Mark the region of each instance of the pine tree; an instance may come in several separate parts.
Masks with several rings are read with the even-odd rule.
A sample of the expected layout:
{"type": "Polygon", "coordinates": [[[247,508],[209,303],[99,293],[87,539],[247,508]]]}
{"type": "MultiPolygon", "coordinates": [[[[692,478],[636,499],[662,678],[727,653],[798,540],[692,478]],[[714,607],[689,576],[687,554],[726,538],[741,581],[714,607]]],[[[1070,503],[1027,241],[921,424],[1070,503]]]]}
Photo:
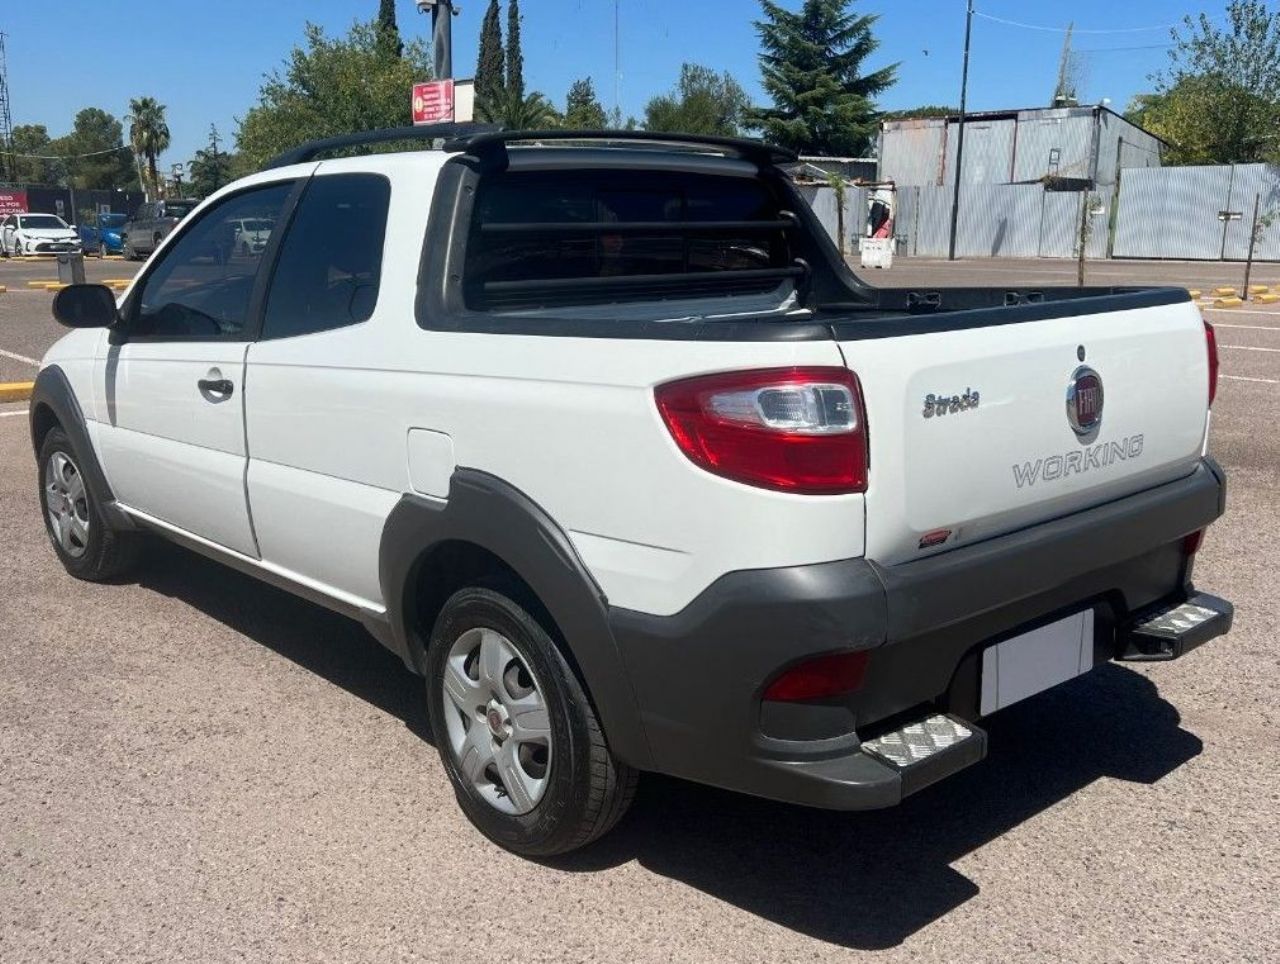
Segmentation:
{"type": "Polygon", "coordinates": [[[499,0],[490,0],[483,19],[481,28],[478,63],[475,75],[475,87],[477,98],[480,102],[497,100],[505,87],[505,61],[500,16],[499,0]]]}
{"type": "Polygon", "coordinates": [[[565,128],[573,130],[593,130],[605,128],[608,124],[607,115],[596,94],[592,80],[588,77],[574,81],[568,91],[563,121],[565,128]]]}
{"type": "Polygon", "coordinates": [[[506,88],[517,97],[524,98],[523,58],[521,44],[521,36],[519,0],[510,0],[508,11],[508,20],[506,62],[506,88]]]}
{"type": "Polygon", "coordinates": [[[792,13],[771,0],[761,0],[765,20],[755,22],[763,48],[760,58],[764,88],[775,106],[750,111],[747,124],[761,129],[766,140],[807,153],[840,156],[864,156],[873,143],[879,117],[873,98],[895,83],[897,63],[863,75],[862,62],[880,46],[870,30],[878,18],[874,15],[856,16],[850,9],[854,0],[805,0],[800,12],[792,13]]]}
{"type": "Polygon", "coordinates": [[[385,51],[390,55],[399,58],[403,56],[404,46],[399,32],[396,11],[395,0],[381,0],[377,21],[377,28],[380,42],[385,51]]]}

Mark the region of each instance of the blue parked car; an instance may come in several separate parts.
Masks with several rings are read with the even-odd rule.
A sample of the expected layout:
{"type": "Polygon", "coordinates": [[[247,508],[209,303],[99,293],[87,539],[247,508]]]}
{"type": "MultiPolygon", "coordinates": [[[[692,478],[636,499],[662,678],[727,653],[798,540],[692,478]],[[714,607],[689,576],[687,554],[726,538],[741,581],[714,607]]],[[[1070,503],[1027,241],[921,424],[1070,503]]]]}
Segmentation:
{"type": "Polygon", "coordinates": [[[123,250],[122,229],[128,218],[123,214],[109,213],[96,215],[96,226],[80,226],[79,231],[83,251],[87,254],[96,254],[100,257],[104,257],[108,254],[121,254],[123,250]]]}

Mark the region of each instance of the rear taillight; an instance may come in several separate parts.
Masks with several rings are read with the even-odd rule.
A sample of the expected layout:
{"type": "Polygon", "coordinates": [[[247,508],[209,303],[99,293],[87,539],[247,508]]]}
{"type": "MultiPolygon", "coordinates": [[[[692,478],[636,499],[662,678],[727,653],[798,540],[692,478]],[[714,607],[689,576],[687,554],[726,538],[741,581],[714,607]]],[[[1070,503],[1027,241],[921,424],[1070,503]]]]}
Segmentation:
{"type": "Polygon", "coordinates": [[[1205,321],[1204,325],[1208,358],[1208,403],[1211,408],[1216,396],[1219,372],[1219,360],[1216,342],[1216,334],[1214,328],[1209,322],[1205,321]]]}
{"type": "Polygon", "coordinates": [[[725,373],[686,379],[659,386],[654,390],[659,412],[678,447],[691,461],[710,472],[744,483],[784,492],[817,495],[866,491],[868,455],[864,408],[857,378],[848,369],[831,367],[798,367],[725,373]]]}
{"type": "Polygon", "coordinates": [[[814,700],[839,696],[855,691],[862,686],[868,661],[866,650],[823,655],[800,663],[784,671],[769,684],[763,695],[764,700],[787,702],[814,700]]]}
{"type": "Polygon", "coordinates": [[[1186,556],[1194,556],[1199,550],[1203,542],[1205,530],[1201,529],[1190,534],[1184,537],[1183,542],[1183,551],[1186,556]]]}

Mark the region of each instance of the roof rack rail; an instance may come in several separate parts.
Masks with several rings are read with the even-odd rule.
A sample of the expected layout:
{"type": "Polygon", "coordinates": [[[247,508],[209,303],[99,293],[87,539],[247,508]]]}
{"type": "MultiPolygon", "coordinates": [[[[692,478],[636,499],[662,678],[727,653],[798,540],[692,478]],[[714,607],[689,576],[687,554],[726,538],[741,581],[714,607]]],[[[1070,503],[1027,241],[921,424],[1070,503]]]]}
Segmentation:
{"type": "Polygon", "coordinates": [[[709,149],[732,154],[749,161],[770,165],[792,163],[799,158],[795,152],[753,139],[630,130],[502,130],[487,132],[463,133],[447,141],[443,147],[447,151],[480,155],[503,152],[508,144],[515,142],[588,142],[606,144],[632,142],[709,149]]]}
{"type": "Polygon", "coordinates": [[[261,170],[268,170],[312,160],[321,154],[340,149],[397,141],[409,141],[446,139],[451,140],[496,132],[501,129],[499,125],[471,123],[441,123],[406,127],[361,131],[307,142],[266,162],[261,170]]]}

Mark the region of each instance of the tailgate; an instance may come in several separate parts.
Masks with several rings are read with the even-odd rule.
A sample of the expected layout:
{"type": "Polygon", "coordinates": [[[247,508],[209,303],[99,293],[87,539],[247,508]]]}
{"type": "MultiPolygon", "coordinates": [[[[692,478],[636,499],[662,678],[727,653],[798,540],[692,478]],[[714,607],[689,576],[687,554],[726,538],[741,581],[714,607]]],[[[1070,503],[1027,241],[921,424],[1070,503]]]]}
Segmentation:
{"type": "Polygon", "coordinates": [[[1088,298],[1074,303],[1079,315],[1003,325],[999,308],[981,314],[991,316],[991,325],[972,327],[977,312],[963,312],[937,321],[943,329],[901,336],[841,339],[843,355],[861,381],[866,406],[870,449],[869,489],[866,494],[867,557],[889,564],[979,541],[1111,500],[1187,475],[1203,452],[1207,417],[1208,359],[1202,318],[1192,302],[1092,313],[1088,298]],[[941,539],[941,529],[951,533],[936,546],[921,546],[927,534],[941,539]]]}

